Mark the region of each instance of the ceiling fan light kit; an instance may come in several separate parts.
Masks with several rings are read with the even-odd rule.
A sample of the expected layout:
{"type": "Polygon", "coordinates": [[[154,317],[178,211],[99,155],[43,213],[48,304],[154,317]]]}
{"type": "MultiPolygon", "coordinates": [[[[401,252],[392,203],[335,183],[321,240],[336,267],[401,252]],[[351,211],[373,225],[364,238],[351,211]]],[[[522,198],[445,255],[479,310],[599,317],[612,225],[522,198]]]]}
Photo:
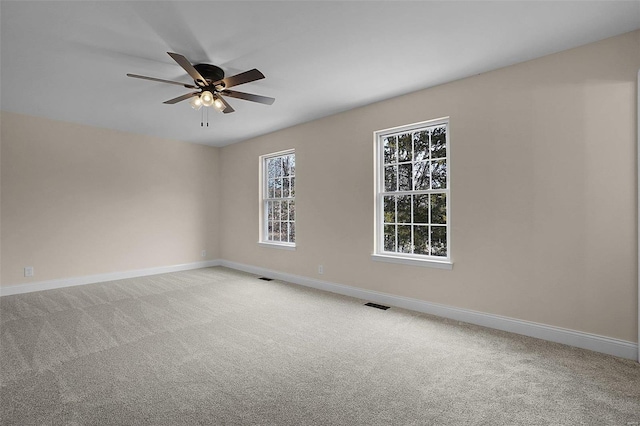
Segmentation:
{"type": "Polygon", "coordinates": [[[248,101],[271,105],[275,100],[274,98],[230,90],[228,88],[266,78],[259,70],[254,69],[229,77],[225,78],[224,71],[219,67],[209,64],[199,64],[193,65],[182,55],[175,53],[167,52],[192,78],[196,85],[133,74],[126,74],[130,77],[177,85],[190,89],[199,90],[165,101],[164,104],[174,104],[188,99],[191,107],[196,110],[200,110],[203,106],[208,107],[212,106],[225,114],[231,113],[235,111],[222,96],[226,96],[248,101]]]}

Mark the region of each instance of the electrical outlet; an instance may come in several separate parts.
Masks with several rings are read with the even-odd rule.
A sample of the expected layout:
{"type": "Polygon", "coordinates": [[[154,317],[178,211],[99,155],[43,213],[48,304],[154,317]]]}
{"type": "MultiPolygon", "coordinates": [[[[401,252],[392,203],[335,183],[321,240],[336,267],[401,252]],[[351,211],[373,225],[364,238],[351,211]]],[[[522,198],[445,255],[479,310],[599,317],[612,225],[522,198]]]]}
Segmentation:
{"type": "Polygon", "coordinates": [[[322,274],[324,273],[324,269],[323,265],[318,265],[318,274],[322,274]]]}
{"type": "Polygon", "coordinates": [[[207,253],[207,251],[206,250],[202,250],[201,253],[201,257],[204,257],[202,258],[206,257],[207,253]]]}
{"type": "Polygon", "coordinates": [[[33,277],[34,275],[34,267],[30,266],[24,268],[24,277],[33,277]]]}

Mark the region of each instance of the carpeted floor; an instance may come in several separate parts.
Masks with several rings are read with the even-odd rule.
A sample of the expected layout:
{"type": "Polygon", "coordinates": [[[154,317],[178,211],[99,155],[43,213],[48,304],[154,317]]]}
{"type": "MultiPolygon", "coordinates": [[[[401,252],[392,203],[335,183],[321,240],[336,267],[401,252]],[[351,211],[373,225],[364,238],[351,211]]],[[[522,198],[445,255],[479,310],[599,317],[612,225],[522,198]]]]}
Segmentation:
{"type": "Polygon", "coordinates": [[[385,311],[363,306],[362,301],[276,281],[266,282],[254,276],[222,268],[209,268],[0,298],[1,337],[0,341],[1,425],[107,425],[112,424],[155,425],[640,425],[640,363],[394,308],[385,311]]]}

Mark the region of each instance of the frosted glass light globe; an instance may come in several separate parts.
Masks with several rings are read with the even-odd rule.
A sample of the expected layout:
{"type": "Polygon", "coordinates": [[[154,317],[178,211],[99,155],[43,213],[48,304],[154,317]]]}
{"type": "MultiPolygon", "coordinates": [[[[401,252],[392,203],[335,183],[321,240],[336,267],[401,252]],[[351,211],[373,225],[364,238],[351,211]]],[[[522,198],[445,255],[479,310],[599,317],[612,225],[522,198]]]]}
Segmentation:
{"type": "Polygon", "coordinates": [[[214,99],[213,94],[209,91],[203,91],[200,98],[203,105],[208,107],[213,105],[214,101],[214,99]]]}
{"type": "Polygon", "coordinates": [[[199,110],[202,106],[202,102],[199,96],[195,96],[191,98],[190,103],[191,107],[196,110],[199,110]]]}

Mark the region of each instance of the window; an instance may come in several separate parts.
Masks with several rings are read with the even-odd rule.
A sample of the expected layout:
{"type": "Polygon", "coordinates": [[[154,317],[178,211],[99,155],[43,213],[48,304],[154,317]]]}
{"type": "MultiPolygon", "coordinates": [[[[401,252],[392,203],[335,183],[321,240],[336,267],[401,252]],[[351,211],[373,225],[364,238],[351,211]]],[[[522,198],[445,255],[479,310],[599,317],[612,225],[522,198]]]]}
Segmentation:
{"type": "Polygon", "coordinates": [[[448,129],[449,119],[445,118],[379,131],[374,134],[376,154],[376,183],[375,240],[374,259],[441,267],[451,269],[450,252],[449,142],[448,129]]]}
{"type": "Polygon", "coordinates": [[[292,149],[260,157],[261,171],[261,183],[260,242],[283,247],[295,247],[295,153],[292,149]]]}

